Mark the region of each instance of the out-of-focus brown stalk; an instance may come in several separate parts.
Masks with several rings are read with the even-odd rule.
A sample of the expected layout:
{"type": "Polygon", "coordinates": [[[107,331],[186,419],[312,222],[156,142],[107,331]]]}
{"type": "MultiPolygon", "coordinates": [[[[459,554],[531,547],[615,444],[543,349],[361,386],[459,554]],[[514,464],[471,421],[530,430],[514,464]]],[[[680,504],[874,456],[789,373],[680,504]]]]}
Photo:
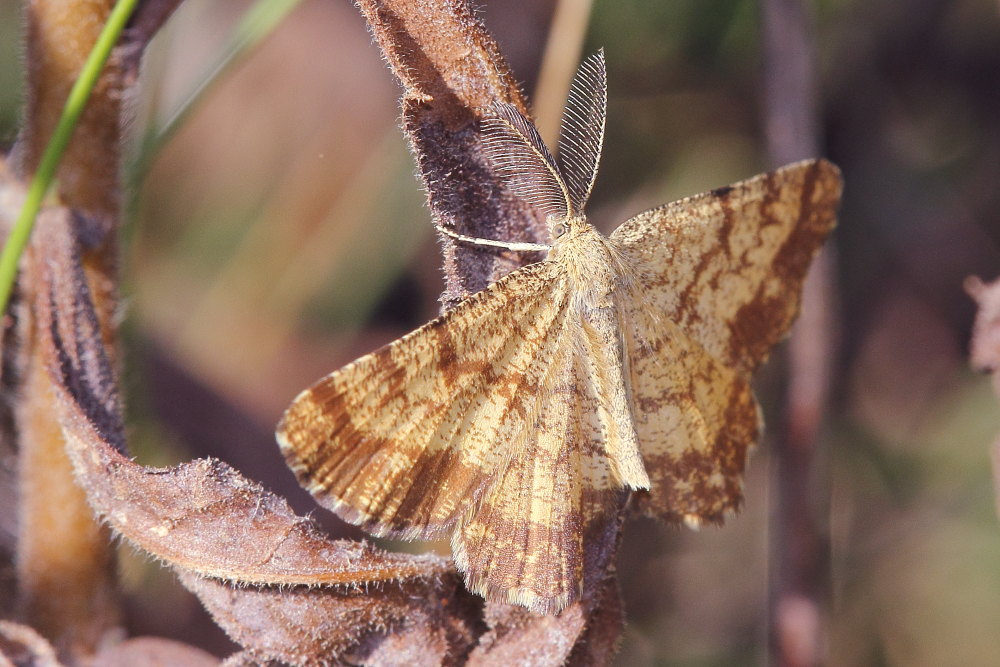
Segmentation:
{"type": "Polygon", "coordinates": [[[581,58],[582,50],[590,17],[593,0],[558,0],[551,22],[533,103],[536,126],[548,146],[556,146],[559,138],[561,118],[571,82],[581,58]]]}
{"type": "MultiPolygon", "coordinates": [[[[801,315],[793,330],[788,352],[789,380],[784,424],[775,436],[773,475],[774,520],[771,545],[770,642],[774,665],[804,666],[822,663],[824,602],[828,597],[828,541],[824,517],[829,491],[826,481],[817,474],[817,442],[831,384],[831,361],[834,351],[833,267],[828,246],[816,259],[804,287],[801,315]]],[[[762,4],[762,36],[764,60],[765,118],[770,158],[774,166],[818,155],[816,88],[810,11],[802,0],[765,0],[762,4]]]]}
{"type": "MultiPolygon", "coordinates": [[[[21,385],[14,414],[19,445],[18,474],[19,478],[17,567],[20,606],[27,621],[53,641],[63,658],[73,663],[94,653],[103,637],[120,622],[109,531],[95,521],[84,493],[75,480],[55,413],[51,385],[40,359],[32,309],[36,286],[23,281],[19,284],[21,308],[21,385]]],[[[127,42],[130,67],[123,68],[121,53],[111,58],[92,94],[57,173],[59,201],[79,214],[78,230],[86,276],[98,311],[102,338],[110,358],[117,358],[116,327],[118,308],[118,231],[122,198],[119,177],[123,92],[126,78],[134,82],[136,65],[144,46],[180,0],[152,0],[141,5],[127,42]]],[[[26,32],[27,94],[23,128],[13,154],[18,176],[27,180],[36,169],[74,83],[114,4],[112,0],[37,0],[26,4],[26,32]]]]}
{"type": "MultiPolygon", "coordinates": [[[[987,283],[977,276],[968,276],[963,285],[966,292],[977,304],[977,312],[971,337],[969,355],[972,368],[977,372],[989,373],[992,377],[994,391],[1000,398],[1000,279],[987,283]]],[[[994,442],[991,452],[991,461],[993,474],[996,512],[1000,517],[1000,437],[994,442]]]]}
{"type": "MultiPolygon", "coordinates": [[[[19,527],[17,563],[20,605],[27,622],[51,639],[64,659],[75,661],[95,652],[106,633],[120,623],[109,531],[95,522],[83,490],[76,484],[58,423],[50,383],[41,360],[31,312],[35,286],[22,282],[20,287],[24,305],[24,382],[15,413],[19,444],[19,527]]],[[[117,249],[112,231],[117,225],[120,196],[118,185],[120,102],[117,65],[111,62],[98,83],[57,173],[60,200],[86,216],[89,246],[85,261],[101,322],[102,336],[108,349],[113,351],[117,249]]],[[[24,126],[15,152],[19,174],[26,179],[34,172],[58,119],[70,90],[114,3],[109,0],[31,2],[27,6],[27,102],[24,126]]]]}

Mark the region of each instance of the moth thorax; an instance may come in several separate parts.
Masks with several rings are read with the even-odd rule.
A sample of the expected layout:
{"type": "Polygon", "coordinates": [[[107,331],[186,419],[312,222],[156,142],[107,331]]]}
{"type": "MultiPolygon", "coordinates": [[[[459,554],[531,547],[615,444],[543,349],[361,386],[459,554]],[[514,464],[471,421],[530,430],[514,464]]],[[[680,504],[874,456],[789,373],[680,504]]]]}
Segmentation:
{"type": "Polygon", "coordinates": [[[620,259],[608,239],[580,216],[565,219],[569,227],[562,236],[555,238],[549,259],[558,262],[564,266],[571,290],[580,303],[588,308],[600,308],[612,306],[612,294],[619,288],[622,278],[622,267],[620,259]]]}

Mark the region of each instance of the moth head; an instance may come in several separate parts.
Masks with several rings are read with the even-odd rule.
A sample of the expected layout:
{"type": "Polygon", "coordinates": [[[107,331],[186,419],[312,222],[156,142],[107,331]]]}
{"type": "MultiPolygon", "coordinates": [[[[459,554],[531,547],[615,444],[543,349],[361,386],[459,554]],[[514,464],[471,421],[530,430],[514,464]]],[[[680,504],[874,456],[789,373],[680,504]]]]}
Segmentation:
{"type": "Polygon", "coordinates": [[[547,223],[551,237],[555,240],[565,235],[569,230],[570,222],[566,216],[557,216],[551,215],[547,217],[547,223]]]}
{"type": "Polygon", "coordinates": [[[570,237],[591,228],[584,215],[571,215],[555,216],[551,215],[547,217],[548,229],[553,240],[557,240],[564,237],[570,237]]]}
{"type": "Polygon", "coordinates": [[[583,61],[572,83],[566,109],[564,113],[556,158],[544,143],[534,124],[513,105],[499,102],[484,112],[481,125],[482,145],[485,153],[510,190],[545,216],[553,239],[560,237],[574,225],[566,221],[583,219],[583,212],[595,181],[604,138],[606,107],[606,78],[603,50],[583,61]]]}

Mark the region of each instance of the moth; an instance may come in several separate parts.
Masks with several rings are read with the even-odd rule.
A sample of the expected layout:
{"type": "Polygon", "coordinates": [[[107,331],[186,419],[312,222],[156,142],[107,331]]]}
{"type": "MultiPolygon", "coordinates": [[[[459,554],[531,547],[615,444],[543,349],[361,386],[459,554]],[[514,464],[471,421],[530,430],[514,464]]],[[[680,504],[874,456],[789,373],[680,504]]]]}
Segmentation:
{"type": "Polygon", "coordinates": [[[469,589],[490,600],[521,605],[540,613],[556,613],[581,596],[585,526],[609,513],[614,498],[631,490],[644,514],[691,525],[720,522],[740,506],[746,456],[760,435],[761,418],[748,378],[787,331],[797,313],[802,283],[812,258],[834,225],[841,187],[838,168],[824,160],[803,161],[731,186],[655,208],[629,219],[606,238],[588,222],[583,212],[595,181],[605,128],[606,78],[602,52],[584,60],[572,84],[556,158],[549,152],[531,122],[510,105],[497,104],[482,122],[484,150],[510,190],[546,215],[552,245],[500,242],[448,233],[469,243],[548,252],[544,260],[515,271],[410,334],[330,374],[295,398],[277,428],[277,439],[292,471],[321,504],[377,536],[436,540],[450,535],[454,559],[469,589]]]}

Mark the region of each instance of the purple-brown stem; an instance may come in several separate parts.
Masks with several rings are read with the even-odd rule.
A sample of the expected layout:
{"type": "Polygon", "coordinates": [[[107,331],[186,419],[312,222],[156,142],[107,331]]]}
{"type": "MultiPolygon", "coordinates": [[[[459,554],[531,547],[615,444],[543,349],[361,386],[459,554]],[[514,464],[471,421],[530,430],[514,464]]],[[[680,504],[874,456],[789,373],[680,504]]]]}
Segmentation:
{"type": "MultiPolygon", "coordinates": [[[[829,546],[823,514],[827,510],[828,485],[817,473],[817,441],[831,382],[830,364],[833,352],[832,264],[829,247],[817,257],[804,286],[801,316],[793,329],[788,351],[788,385],[785,420],[775,438],[773,474],[773,518],[769,620],[771,656],[775,665],[802,667],[822,663],[824,602],[828,597],[827,567],[829,546]]],[[[762,5],[762,31],[767,141],[771,161],[775,166],[818,155],[817,104],[811,18],[807,5],[800,0],[765,0],[762,5]]]]}

